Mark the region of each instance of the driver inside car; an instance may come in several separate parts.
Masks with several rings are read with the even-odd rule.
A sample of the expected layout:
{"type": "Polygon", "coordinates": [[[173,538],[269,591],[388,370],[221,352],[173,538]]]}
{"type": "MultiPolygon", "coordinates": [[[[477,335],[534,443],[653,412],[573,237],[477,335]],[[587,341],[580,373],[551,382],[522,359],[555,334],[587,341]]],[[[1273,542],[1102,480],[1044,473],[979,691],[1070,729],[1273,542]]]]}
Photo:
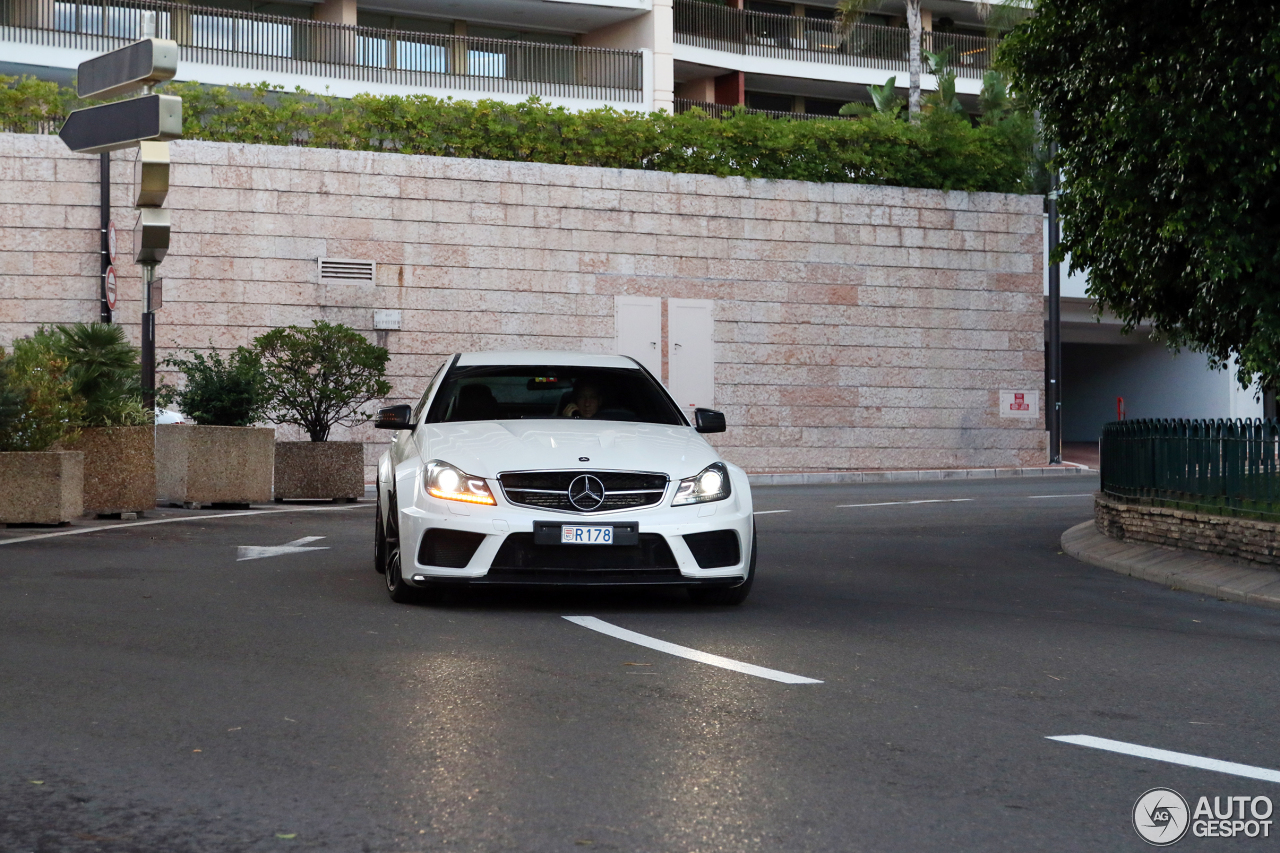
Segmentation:
{"type": "Polygon", "coordinates": [[[589,382],[582,382],[575,386],[570,401],[562,412],[562,417],[581,418],[591,419],[595,417],[601,408],[601,395],[597,386],[589,382]]]}

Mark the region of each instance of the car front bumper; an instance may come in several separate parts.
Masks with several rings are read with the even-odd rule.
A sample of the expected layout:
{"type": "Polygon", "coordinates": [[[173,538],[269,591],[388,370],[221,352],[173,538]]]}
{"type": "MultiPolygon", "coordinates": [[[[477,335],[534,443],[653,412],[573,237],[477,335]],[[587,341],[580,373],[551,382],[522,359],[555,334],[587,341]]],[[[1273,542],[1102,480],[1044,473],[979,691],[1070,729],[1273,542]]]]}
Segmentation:
{"type": "MultiPolygon", "coordinates": [[[[670,506],[675,484],[670,484],[661,504],[640,509],[580,514],[533,509],[508,503],[497,483],[490,480],[497,506],[471,505],[429,497],[416,482],[413,503],[400,505],[403,578],[417,587],[439,584],[523,584],[735,586],[747,577],[753,541],[752,504],[745,474],[734,468],[731,473],[732,493],[726,500],[678,507],[670,506]],[[571,545],[539,546],[532,544],[535,522],[563,524],[636,524],[644,547],[637,549],[619,545],[571,545]],[[433,531],[454,531],[470,535],[470,542],[480,541],[464,566],[442,566],[423,561],[423,538],[433,531]],[[737,563],[703,569],[685,537],[728,530],[737,538],[737,563]]],[[[703,563],[724,561],[709,560],[703,550],[703,563]]]]}

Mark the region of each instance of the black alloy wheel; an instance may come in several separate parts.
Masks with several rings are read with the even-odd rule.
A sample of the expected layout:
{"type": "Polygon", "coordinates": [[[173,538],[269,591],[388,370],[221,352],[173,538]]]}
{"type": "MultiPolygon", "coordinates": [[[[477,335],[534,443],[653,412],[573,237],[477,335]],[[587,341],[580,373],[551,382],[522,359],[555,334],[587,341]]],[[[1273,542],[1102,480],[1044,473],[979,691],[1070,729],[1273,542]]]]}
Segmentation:
{"type": "Polygon", "coordinates": [[[743,603],[750,593],[756,574],[757,552],[757,538],[754,520],[753,519],[752,544],[747,576],[743,583],[733,587],[703,588],[694,587],[689,589],[689,594],[694,603],[702,605],[739,605],[743,603]]]}
{"type": "Polygon", "coordinates": [[[387,516],[383,534],[384,550],[384,572],[387,590],[392,601],[398,603],[409,603],[417,599],[417,590],[404,581],[402,574],[402,559],[397,498],[393,493],[389,496],[387,516]]]}

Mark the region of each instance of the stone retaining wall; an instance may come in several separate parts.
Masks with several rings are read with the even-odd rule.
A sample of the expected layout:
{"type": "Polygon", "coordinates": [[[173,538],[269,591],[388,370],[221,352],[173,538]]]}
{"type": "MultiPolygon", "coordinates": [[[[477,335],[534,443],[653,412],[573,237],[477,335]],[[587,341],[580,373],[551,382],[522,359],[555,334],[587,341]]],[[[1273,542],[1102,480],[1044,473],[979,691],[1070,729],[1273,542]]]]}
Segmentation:
{"type": "Polygon", "coordinates": [[[1095,522],[1098,529],[1109,537],[1124,541],[1139,541],[1227,556],[1274,567],[1280,564],[1280,524],[1234,517],[1214,515],[1120,500],[1099,492],[1095,496],[1095,522]]]}
{"type": "MultiPolygon", "coordinates": [[[[415,401],[437,366],[453,351],[533,348],[611,353],[615,347],[615,296],[714,299],[715,405],[726,413],[730,430],[714,440],[728,458],[755,472],[1027,467],[1046,463],[1044,420],[999,418],[999,390],[1035,390],[1043,386],[1042,207],[1041,197],[761,180],[343,151],[182,141],[172,143],[172,250],[159,270],[166,288],[156,327],[160,359],[183,348],[234,347],[273,327],[325,319],[349,324],[391,349],[392,402],[415,401]],[[360,286],[319,283],[317,257],[376,260],[376,283],[360,286]],[[374,332],[374,310],[400,310],[401,330],[374,332]]],[[[56,137],[0,134],[0,346],[44,323],[96,319],[99,281],[98,157],[70,153],[56,137]]],[[[119,321],[139,339],[140,271],[127,259],[119,265],[119,321]]],[[[133,150],[113,154],[115,220],[129,242],[133,150]]],[[[333,436],[366,440],[366,463],[372,464],[387,437],[362,428],[333,436]]]]}

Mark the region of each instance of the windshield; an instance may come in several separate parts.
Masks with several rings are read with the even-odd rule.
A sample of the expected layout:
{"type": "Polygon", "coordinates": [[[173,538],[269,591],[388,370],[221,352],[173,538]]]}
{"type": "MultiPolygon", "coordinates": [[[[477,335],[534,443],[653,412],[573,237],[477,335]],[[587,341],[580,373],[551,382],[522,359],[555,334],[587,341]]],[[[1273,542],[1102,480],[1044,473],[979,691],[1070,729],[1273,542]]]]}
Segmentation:
{"type": "Polygon", "coordinates": [[[638,368],[567,367],[559,366],[475,366],[454,368],[447,376],[428,413],[426,423],[523,419],[583,419],[685,425],[683,417],[662,388],[645,372],[638,368]]]}

